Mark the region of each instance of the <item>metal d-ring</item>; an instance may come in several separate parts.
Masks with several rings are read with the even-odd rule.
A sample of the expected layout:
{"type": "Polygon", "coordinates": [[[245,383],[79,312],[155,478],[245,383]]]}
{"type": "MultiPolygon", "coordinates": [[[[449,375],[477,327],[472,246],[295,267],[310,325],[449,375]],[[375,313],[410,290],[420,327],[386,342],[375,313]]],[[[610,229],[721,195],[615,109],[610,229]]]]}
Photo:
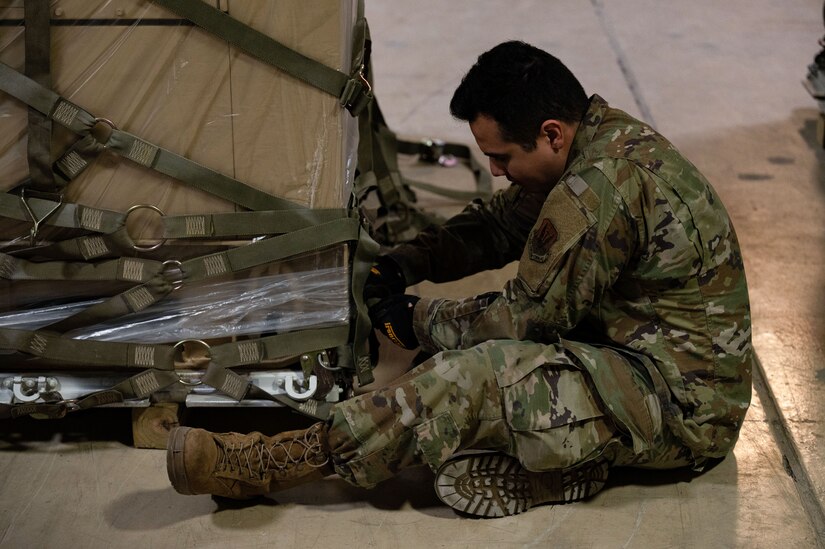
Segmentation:
{"type": "MultiPolygon", "coordinates": [[[[197,343],[201,345],[208,351],[211,349],[210,345],[203,340],[195,339],[185,339],[176,343],[173,347],[173,351],[177,351],[178,348],[188,342],[197,343]]],[[[183,385],[189,387],[194,387],[203,384],[202,378],[195,381],[188,381],[184,380],[180,373],[175,372],[178,377],[178,381],[183,385]]]]}
{"type": "MultiPolygon", "coordinates": [[[[161,272],[164,276],[168,273],[174,273],[176,270],[179,274],[179,277],[174,280],[169,281],[174,291],[178,289],[183,285],[183,280],[184,276],[181,262],[177,260],[167,260],[162,263],[162,268],[161,272]]],[[[205,344],[204,342],[197,340],[198,341],[205,344]]]]}
{"type": "MultiPolygon", "coordinates": [[[[124,220],[124,226],[130,214],[135,211],[141,209],[150,209],[158,213],[161,217],[165,216],[164,212],[156,206],[148,204],[140,204],[130,207],[127,211],[124,220]]],[[[152,251],[163,245],[167,239],[163,238],[157,243],[151,246],[141,246],[134,244],[134,240],[130,235],[130,239],[133,242],[132,247],[134,250],[144,252],[152,251]]]]}
{"type": "Polygon", "coordinates": [[[94,119],[95,124],[91,127],[90,134],[104,149],[108,147],[105,143],[109,140],[113,131],[118,129],[116,126],[111,120],[104,118],[99,117],[94,119]],[[110,128],[107,135],[105,140],[99,138],[99,135],[96,135],[95,128],[100,124],[104,124],[110,128]]]}

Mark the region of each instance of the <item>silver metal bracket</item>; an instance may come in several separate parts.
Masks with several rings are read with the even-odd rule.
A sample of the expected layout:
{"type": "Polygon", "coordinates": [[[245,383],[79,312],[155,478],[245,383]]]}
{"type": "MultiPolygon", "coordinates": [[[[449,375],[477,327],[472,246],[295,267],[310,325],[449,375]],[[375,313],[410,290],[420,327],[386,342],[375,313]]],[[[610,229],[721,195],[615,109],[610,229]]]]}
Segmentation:
{"type": "Polygon", "coordinates": [[[304,380],[308,387],[298,389],[296,383],[297,376],[291,372],[284,377],[284,389],[288,396],[297,401],[302,401],[310,399],[317,392],[318,382],[317,376],[311,375],[304,380]]]}
{"type": "Polygon", "coordinates": [[[53,377],[39,376],[35,377],[31,376],[18,376],[5,378],[2,382],[3,389],[11,389],[15,400],[19,402],[33,402],[39,399],[43,393],[57,391],[59,387],[57,379],[53,377]]]}

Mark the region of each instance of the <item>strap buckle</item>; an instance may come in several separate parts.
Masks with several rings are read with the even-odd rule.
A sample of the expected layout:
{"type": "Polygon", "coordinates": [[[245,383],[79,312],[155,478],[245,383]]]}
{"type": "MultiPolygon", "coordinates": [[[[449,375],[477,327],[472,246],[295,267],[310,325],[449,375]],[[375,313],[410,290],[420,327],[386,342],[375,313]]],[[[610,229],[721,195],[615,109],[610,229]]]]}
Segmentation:
{"type": "Polygon", "coordinates": [[[81,407],[78,403],[78,399],[65,399],[54,403],[59,406],[64,406],[66,412],[73,412],[77,411],[81,409],[81,407]]]}
{"type": "Polygon", "coordinates": [[[446,142],[439,139],[422,139],[419,145],[419,160],[427,163],[438,164],[444,167],[454,167],[458,162],[455,156],[451,154],[445,154],[446,142]]]}
{"type": "Polygon", "coordinates": [[[339,99],[341,105],[349,110],[353,116],[358,116],[366,107],[373,98],[371,85],[365,76],[365,67],[362,63],[352,74],[350,79],[346,83],[339,99]]]}

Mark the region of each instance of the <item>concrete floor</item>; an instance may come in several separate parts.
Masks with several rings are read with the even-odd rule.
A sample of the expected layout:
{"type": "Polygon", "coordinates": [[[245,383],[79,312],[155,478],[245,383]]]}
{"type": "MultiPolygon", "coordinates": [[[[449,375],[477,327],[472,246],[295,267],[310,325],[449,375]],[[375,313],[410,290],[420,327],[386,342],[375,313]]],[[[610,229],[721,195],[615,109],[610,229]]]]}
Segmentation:
{"type": "MultiPolygon", "coordinates": [[[[616,472],[603,492],[585,503],[538,508],[518,517],[486,521],[460,518],[438,503],[430,487],[432,476],[427,470],[412,470],[372,491],[358,490],[334,479],[273,495],[262,502],[226,507],[207,496],[179,496],[167,484],[163,452],[129,448],[127,410],[100,410],[53,423],[28,421],[0,425],[0,547],[121,547],[256,546],[477,547],[815,547],[824,535],[821,502],[825,496],[825,402],[817,397],[825,388],[825,302],[821,292],[825,274],[825,156],[816,138],[817,106],[800,85],[823,31],[820,0],[747,0],[675,2],[628,0],[577,2],[467,0],[444,2],[433,0],[367,0],[367,11],[372,31],[377,93],[390,126],[408,137],[434,136],[465,142],[472,140],[467,127],[450,119],[446,105],[461,76],[482,51],[505,39],[519,38],[554,52],[580,77],[587,91],[654,124],[708,175],[729,208],[742,243],[752,298],[755,344],[762,363],[757,392],[734,454],[705,474],[616,472]]],[[[430,295],[460,296],[497,288],[513,271],[513,266],[458,283],[420,286],[415,290],[430,295]]],[[[238,430],[262,426],[277,431],[284,415],[268,409],[251,417],[247,411],[231,410],[193,419],[238,430]]],[[[410,166],[417,178],[463,179],[456,171],[410,166]]],[[[456,207],[422,193],[422,203],[447,212],[456,207]]],[[[389,357],[396,366],[407,356],[389,357]]]]}

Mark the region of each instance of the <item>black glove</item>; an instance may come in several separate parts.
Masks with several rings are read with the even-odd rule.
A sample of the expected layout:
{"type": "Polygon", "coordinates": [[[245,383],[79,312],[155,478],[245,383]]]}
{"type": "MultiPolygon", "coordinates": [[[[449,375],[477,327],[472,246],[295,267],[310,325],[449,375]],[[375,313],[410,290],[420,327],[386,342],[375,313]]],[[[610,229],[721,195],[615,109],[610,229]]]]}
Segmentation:
{"type": "Polygon", "coordinates": [[[418,296],[406,295],[393,295],[381,300],[369,308],[369,314],[373,327],[379,330],[395,344],[405,349],[416,349],[419,344],[413,330],[413,310],[415,305],[419,300],[418,296]]]}
{"type": "Polygon", "coordinates": [[[364,287],[364,300],[367,305],[374,305],[377,300],[385,299],[393,295],[402,294],[406,288],[406,282],[400,267],[394,260],[387,256],[380,256],[371,268],[364,287]]]}

